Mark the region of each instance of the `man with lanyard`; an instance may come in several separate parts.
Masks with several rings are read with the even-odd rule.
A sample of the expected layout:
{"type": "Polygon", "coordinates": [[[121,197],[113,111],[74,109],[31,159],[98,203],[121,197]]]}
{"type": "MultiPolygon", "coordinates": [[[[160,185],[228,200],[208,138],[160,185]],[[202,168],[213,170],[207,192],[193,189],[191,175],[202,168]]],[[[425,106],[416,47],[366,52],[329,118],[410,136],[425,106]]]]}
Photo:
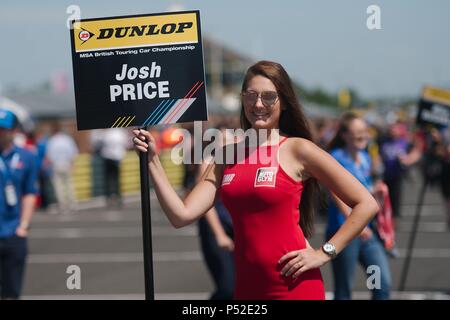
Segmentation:
{"type": "Polygon", "coordinates": [[[1,299],[16,299],[20,296],[27,252],[27,235],[32,215],[34,211],[37,189],[37,180],[38,170],[36,157],[30,152],[13,144],[14,137],[17,131],[18,121],[16,117],[11,111],[0,109],[0,291],[1,299]]]}

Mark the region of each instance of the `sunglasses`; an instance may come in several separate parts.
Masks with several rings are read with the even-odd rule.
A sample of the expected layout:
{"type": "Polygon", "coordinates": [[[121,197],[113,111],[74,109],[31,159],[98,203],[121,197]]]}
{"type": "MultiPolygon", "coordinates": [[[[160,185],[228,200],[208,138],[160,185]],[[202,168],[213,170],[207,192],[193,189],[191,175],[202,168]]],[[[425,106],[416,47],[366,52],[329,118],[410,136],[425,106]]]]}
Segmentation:
{"type": "Polygon", "coordinates": [[[264,91],[260,93],[259,93],[255,91],[243,91],[241,94],[242,101],[245,107],[246,106],[254,106],[260,96],[262,104],[266,107],[270,107],[275,104],[278,98],[278,95],[276,91],[264,91]]]}

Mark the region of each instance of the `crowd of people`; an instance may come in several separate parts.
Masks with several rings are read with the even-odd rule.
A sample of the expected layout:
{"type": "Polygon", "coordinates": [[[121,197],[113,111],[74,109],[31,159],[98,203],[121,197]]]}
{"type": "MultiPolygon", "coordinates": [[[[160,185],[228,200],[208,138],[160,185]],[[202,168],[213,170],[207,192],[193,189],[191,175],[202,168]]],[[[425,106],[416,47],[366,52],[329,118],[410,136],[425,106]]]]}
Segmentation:
{"type": "MultiPolygon", "coordinates": [[[[0,191],[0,225],[0,299],[18,299],[21,293],[28,247],[27,238],[33,215],[36,209],[53,214],[65,214],[77,211],[77,204],[72,179],[75,159],[80,153],[74,138],[63,130],[58,122],[52,123],[50,133],[36,136],[32,133],[22,131],[19,119],[12,111],[0,108],[0,191]]],[[[114,129],[102,131],[97,141],[98,153],[104,162],[104,175],[106,183],[106,197],[120,203],[120,195],[118,165],[130,143],[126,131],[118,131],[114,129]]]]}

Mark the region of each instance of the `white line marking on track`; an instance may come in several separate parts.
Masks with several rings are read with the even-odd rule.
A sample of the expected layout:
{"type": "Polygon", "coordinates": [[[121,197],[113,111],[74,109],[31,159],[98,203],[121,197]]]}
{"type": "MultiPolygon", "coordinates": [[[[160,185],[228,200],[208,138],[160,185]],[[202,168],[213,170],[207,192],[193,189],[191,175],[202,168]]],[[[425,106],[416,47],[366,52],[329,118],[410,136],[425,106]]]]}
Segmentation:
{"type": "MultiPolygon", "coordinates": [[[[131,252],[129,253],[82,253],[60,254],[31,254],[28,258],[28,263],[33,264],[42,264],[75,263],[118,263],[143,262],[143,256],[142,252],[131,252]]],[[[183,261],[187,262],[196,261],[203,261],[203,257],[201,251],[186,251],[182,252],[170,251],[164,252],[154,252],[153,256],[154,262],[179,262],[183,261]]],[[[431,258],[450,259],[450,249],[414,249],[412,257],[416,259],[426,259],[431,258]]],[[[406,249],[399,249],[400,258],[404,258],[406,254],[406,249]]]]}
{"type": "MultiPolygon", "coordinates": [[[[141,293],[131,293],[129,294],[84,294],[62,295],[26,295],[22,296],[21,300],[144,300],[145,295],[141,293]]],[[[391,299],[396,300],[396,299],[405,300],[450,300],[450,295],[442,292],[431,292],[427,291],[421,292],[401,292],[393,291],[391,294],[391,299]]],[[[185,292],[163,293],[155,293],[155,300],[207,300],[212,293],[207,292],[185,292]]],[[[365,300],[370,299],[370,292],[366,291],[357,291],[352,293],[353,300],[365,300]]],[[[333,292],[326,292],[326,299],[330,301],[333,297],[333,292]]]]}

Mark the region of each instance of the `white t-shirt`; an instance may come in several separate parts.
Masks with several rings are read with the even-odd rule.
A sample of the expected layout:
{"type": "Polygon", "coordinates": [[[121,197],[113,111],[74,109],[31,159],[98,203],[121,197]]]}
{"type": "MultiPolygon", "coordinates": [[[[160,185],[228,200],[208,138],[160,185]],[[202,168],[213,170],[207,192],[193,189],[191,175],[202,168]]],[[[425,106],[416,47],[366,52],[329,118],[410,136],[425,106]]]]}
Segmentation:
{"type": "Polygon", "coordinates": [[[103,131],[103,136],[101,140],[101,146],[100,153],[103,158],[119,161],[123,159],[126,153],[129,142],[128,136],[125,130],[120,128],[110,128],[112,129],[107,129],[103,131]]]}
{"type": "Polygon", "coordinates": [[[46,155],[52,165],[53,169],[57,171],[66,171],[70,170],[73,161],[78,153],[78,149],[73,139],[68,135],[61,132],[56,134],[49,138],[46,153],[46,155]]]}

